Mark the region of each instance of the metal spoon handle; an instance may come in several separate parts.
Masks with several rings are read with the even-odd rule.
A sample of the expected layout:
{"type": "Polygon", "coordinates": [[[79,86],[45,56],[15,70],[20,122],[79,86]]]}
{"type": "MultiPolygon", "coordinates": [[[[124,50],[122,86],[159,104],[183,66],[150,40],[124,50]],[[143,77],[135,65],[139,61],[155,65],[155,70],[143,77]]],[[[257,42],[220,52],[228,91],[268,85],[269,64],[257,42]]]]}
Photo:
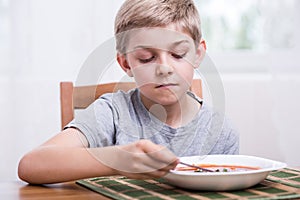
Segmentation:
{"type": "Polygon", "coordinates": [[[215,171],[204,168],[194,165],[185,163],[180,161],[179,163],[183,165],[195,168],[199,169],[203,171],[209,172],[213,172],[215,171]]]}

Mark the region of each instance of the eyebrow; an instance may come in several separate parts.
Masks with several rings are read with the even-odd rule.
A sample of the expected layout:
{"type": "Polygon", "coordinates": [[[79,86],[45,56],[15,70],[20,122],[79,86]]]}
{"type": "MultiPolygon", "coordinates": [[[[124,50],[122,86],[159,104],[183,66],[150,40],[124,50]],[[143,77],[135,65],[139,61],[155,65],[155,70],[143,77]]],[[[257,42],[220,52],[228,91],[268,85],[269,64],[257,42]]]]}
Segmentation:
{"type": "Polygon", "coordinates": [[[185,43],[189,44],[189,41],[187,40],[179,40],[181,41],[174,42],[171,46],[173,47],[178,46],[183,43],[185,43]]]}
{"type": "MultiPolygon", "coordinates": [[[[179,40],[181,41],[177,41],[171,44],[170,47],[173,48],[180,45],[180,44],[185,43],[189,43],[189,41],[187,40],[179,40]]],[[[135,50],[136,49],[150,49],[155,47],[151,46],[143,45],[139,45],[137,47],[136,45],[133,49],[135,50]]]]}

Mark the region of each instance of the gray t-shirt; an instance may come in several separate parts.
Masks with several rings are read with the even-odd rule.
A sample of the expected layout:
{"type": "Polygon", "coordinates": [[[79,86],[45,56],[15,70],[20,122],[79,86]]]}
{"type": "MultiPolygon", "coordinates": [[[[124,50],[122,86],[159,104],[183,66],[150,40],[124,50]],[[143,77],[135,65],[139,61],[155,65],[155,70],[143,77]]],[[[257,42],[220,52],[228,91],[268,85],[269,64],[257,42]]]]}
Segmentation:
{"type": "Polygon", "coordinates": [[[140,99],[140,94],[138,88],[127,92],[119,91],[116,93],[111,93],[105,94],[98,99],[87,108],[76,115],[75,119],[66,127],[74,127],[80,130],[86,137],[91,148],[127,144],[142,139],[147,139],[153,142],[168,147],[176,156],[186,156],[216,154],[238,154],[239,148],[239,139],[237,133],[223,116],[213,111],[208,105],[204,103],[192,93],[188,92],[189,95],[194,98],[202,104],[201,108],[192,121],[182,127],[176,128],[172,128],[155,117],[145,108],[140,99]]]}

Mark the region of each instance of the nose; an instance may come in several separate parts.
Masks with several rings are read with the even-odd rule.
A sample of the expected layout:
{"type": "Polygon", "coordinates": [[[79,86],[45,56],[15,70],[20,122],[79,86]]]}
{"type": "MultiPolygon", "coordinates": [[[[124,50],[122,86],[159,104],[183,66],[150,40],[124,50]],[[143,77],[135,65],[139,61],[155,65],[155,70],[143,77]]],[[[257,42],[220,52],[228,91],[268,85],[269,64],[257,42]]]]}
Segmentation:
{"type": "Polygon", "coordinates": [[[172,75],[174,73],[174,69],[173,68],[168,61],[166,57],[162,57],[158,60],[161,61],[157,63],[156,72],[157,75],[160,76],[165,76],[172,75]]]}

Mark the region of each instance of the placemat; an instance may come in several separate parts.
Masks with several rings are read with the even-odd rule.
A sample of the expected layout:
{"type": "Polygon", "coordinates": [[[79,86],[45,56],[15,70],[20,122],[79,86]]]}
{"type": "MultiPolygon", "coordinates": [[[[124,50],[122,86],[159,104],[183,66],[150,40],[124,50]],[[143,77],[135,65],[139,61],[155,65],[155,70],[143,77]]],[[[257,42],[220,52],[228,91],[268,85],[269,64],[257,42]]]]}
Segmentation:
{"type": "Polygon", "coordinates": [[[186,190],[168,185],[166,181],[162,179],[150,180],[135,180],[120,176],[104,177],[100,177],[80,180],[75,182],[87,188],[111,198],[118,200],[136,199],[143,200],[158,200],[163,199],[172,200],[176,199],[181,200],[206,199],[210,200],[212,199],[216,200],[239,199],[265,200],[272,199],[272,200],[279,199],[293,199],[300,198],[300,171],[288,168],[283,169],[271,172],[267,178],[259,184],[244,190],[221,192],[207,192],[186,190]]]}

